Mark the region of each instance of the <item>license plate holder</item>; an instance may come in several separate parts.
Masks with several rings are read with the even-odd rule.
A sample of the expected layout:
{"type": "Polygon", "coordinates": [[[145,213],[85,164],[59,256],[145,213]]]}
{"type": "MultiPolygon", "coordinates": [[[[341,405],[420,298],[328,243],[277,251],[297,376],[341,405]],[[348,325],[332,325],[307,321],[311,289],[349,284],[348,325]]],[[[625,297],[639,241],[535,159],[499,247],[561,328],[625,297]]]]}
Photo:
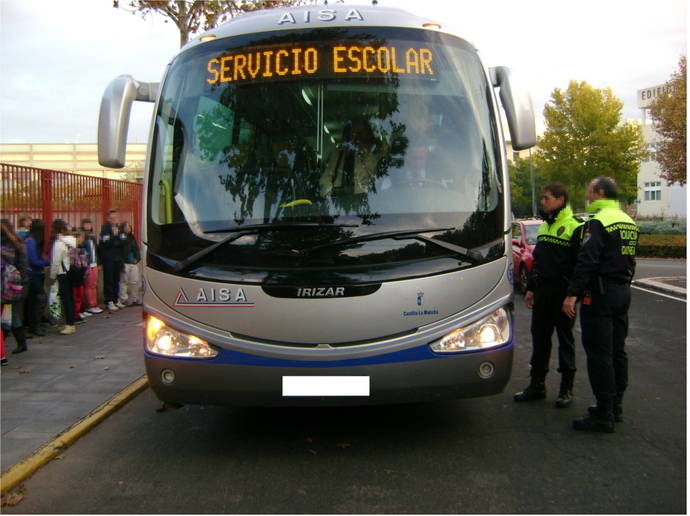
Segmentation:
{"type": "Polygon", "coordinates": [[[282,381],[282,397],[368,397],[370,394],[370,376],[283,376],[282,381]]]}

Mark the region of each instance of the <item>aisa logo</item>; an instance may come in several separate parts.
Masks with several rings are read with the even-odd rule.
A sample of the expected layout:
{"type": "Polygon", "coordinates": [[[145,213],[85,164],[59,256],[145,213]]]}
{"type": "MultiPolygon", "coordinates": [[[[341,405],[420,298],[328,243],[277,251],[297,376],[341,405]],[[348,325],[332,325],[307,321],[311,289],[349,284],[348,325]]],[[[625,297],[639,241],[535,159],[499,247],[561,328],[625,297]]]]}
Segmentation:
{"type": "Polygon", "coordinates": [[[181,286],[178,291],[174,304],[175,307],[255,307],[255,303],[249,301],[243,289],[239,288],[233,292],[230,288],[218,288],[212,287],[208,288],[200,287],[195,296],[189,296],[181,286]]]}
{"type": "Polygon", "coordinates": [[[344,18],[345,21],[364,21],[362,14],[356,9],[350,8],[343,17],[343,10],[340,10],[340,14],[337,9],[322,9],[315,12],[311,10],[306,10],[301,13],[297,12],[295,13],[288,11],[282,14],[278,21],[278,25],[282,25],[287,23],[291,24],[295,24],[301,21],[306,24],[312,23],[315,20],[323,22],[329,22],[337,20],[339,16],[344,18]]]}

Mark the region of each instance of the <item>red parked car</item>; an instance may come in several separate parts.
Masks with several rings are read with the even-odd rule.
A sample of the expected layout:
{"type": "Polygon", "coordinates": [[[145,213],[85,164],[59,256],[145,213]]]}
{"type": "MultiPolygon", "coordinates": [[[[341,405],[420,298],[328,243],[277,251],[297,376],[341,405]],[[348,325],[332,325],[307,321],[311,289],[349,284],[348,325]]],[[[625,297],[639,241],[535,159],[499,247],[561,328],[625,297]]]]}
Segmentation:
{"type": "Polygon", "coordinates": [[[532,268],[533,257],[532,253],[537,242],[538,229],[543,220],[533,219],[514,221],[512,227],[512,250],[515,282],[520,292],[524,294],[526,291],[528,278],[532,268]]]}

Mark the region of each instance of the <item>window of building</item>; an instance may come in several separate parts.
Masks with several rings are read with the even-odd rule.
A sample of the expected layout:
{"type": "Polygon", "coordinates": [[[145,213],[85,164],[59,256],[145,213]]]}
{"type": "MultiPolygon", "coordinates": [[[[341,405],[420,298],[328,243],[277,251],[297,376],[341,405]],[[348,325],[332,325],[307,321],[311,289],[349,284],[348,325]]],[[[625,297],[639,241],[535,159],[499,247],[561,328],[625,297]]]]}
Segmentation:
{"type": "Polygon", "coordinates": [[[644,200],[647,201],[661,200],[661,182],[644,182],[644,200]]]}

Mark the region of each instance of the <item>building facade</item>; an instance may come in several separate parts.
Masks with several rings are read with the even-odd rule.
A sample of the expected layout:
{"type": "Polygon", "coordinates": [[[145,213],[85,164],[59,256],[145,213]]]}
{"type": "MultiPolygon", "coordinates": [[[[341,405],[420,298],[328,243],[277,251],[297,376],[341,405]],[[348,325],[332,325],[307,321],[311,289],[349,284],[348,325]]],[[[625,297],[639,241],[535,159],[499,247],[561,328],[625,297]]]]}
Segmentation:
{"type": "Polygon", "coordinates": [[[0,162],[14,165],[71,172],[86,175],[111,179],[128,180],[142,180],[146,155],[146,143],[128,143],[126,150],[126,163],[125,168],[118,170],[102,167],[98,162],[97,143],[0,143],[0,162]]]}
{"type": "Polygon", "coordinates": [[[674,184],[669,186],[665,180],[661,178],[659,165],[655,158],[655,147],[659,140],[659,136],[654,129],[648,112],[655,99],[666,89],[665,84],[639,90],[637,95],[638,103],[638,108],[642,110],[642,126],[643,134],[650,156],[647,160],[641,163],[638,179],[638,196],[636,201],[638,217],[679,218],[686,218],[687,206],[687,194],[685,186],[674,184]]]}

